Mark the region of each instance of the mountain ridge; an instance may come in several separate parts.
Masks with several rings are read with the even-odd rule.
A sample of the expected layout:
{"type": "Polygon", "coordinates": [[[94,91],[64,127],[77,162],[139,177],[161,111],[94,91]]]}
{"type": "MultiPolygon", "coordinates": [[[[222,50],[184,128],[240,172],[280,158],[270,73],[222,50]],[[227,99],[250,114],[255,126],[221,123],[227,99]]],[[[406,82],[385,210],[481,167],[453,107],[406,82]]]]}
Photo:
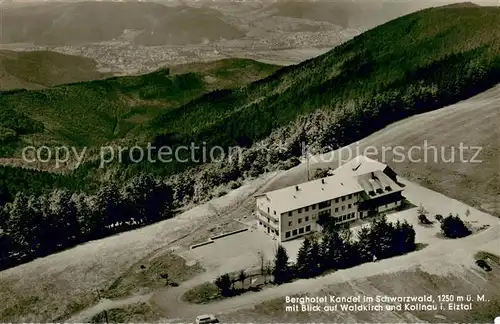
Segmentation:
{"type": "Polygon", "coordinates": [[[151,46],[156,45],[181,45],[193,43],[201,43],[206,39],[211,40],[242,38],[245,34],[223,21],[219,12],[208,8],[197,8],[184,6],[176,7],[170,7],[158,3],[144,2],[96,2],[84,1],[72,3],[67,2],[35,4],[28,6],[15,6],[4,8],[2,12],[2,38],[0,42],[4,44],[13,43],[33,43],[37,45],[64,45],[105,42],[113,40],[121,36],[124,30],[137,30],[142,32],[132,41],[137,45],[151,46]],[[188,23],[194,20],[199,21],[205,28],[200,28],[188,23]],[[89,26],[89,19],[93,20],[89,26]],[[172,30],[178,31],[172,34],[172,30]]]}
{"type": "MultiPolygon", "coordinates": [[[[488,74],[489,65],[498,70],[498,32],[493,31],[490,35],[486,35],[490,28],[487,23],[500,22],[500,10],[496,8],[433,8],[399,18],[367,32],[321,56],[306,61],[300,64],[283,68],[276,73],[245,88],[218,94],[216,100],[213,94],[198,99],[175,111],[171,111],[155,119],[152,124],[160,133],[164,129],[170,132],[186,133],[186,137],[200,140],[210,134],[215,136],[213,142],[223,146],[239,144],[229,133],[236,132],[241,136],[257,140],[270,133],[271,129],[284,125],[300,115],[326,105],[333,108],[349,104],[359,105],[363,109],[370,109],[370,105],[382,105],[381,91],[396,99],[394,91],[425,91],[407,95],[423,97],[424,102],[406,102],[420,110],[427,103],[427,109],[432,109],[452,103],[490,87],[499,81],[491,70],[488,74]],[[458,87],[468,88],[467,93],[446,94],[438,103],[431,96],[441,97],[437,93],[440,85],[435,82],[443,82],[441,91],[447,92],[451,82],[456,82],[458,87]],[[475,90],[463,81],[456,70],[459,64],[477,74],[466,76],[479,79],[473,82],[482,89],[475,90]],[[241,128],[248,133],[230,129],[241,125],[244,118],[248,120],[259,120],[257,128],[241,128]],[[445,14],[450,22],[441,23],[442,29],[429,28],[440,20],[445,14]],[[465,30],[475,24],[480,27],[478,31],[483,38],[465,30]],[[181,121],[206,128],[200,132],[196,127],[188,129],[181,121]],[[454,75],[446,75],[444,70],[453,71],[454,75]],[[486,80],[490,80],[488,85],[481,85],[486,80]],[[180,113],[182,117],[172,118],[180,113]],[[430,53],[440,53],[431,57],[430,53]],[[201,125],[196,120],[204,120],[201,125]]],[[[402,118],[389,114],[390,118],[402,118]]]]}
{"type": "MultiPolygon", "coordinates": [[[[499,33],[489,27],[500,22],[500,9],[491,7],[440,7],[420,11],[394,20],[362,34],[324,54],[296,65],[282,68],[270,76],[242,87],[209,93],[157,116],[151,122],[141,125],[130,137],[143,143],[149,141],[157,145],[184,145],[192,141],[225,147],[237,145],[248,146],[271,134],[272,130],[287,125],[300,116],[310,114],[321,107],[337,111],[343,123],[351,125],[338,130],[337,141],[323,144],[345,145],[389,123],[419,112],[435,109],[469,97],[497,83],[499,33]]],[[[30,114],[30,106],[25,106],[23,113],[30,114]]]]}

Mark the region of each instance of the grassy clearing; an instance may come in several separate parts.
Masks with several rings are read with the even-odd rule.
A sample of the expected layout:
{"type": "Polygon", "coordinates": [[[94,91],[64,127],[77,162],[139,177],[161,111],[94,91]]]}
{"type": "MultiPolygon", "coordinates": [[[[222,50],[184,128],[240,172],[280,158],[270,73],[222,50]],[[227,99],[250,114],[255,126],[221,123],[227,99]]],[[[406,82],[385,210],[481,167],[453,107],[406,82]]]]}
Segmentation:
{"type": "Polygon", "coordinates": [[[5,321],[20,322],[18,321],[33,322],[39,321],[43,318],[48,321],[60,321],[64,320],[72,314],[79,312],[97,302],[97,296],[91,291],[84,291],[74,292],[70,297],[63,293],[59,295],[52,285],[41,284],[29,290],[18,288],[19,282],[8,280],[2,280],[0,283],[0,297],[3,302],[0,308],[0,318],[5,321]],[[70,302],[64,302],[64,298],[71,298],[70,302]],[[40,293],[41,289],[45,293],[40,293]]]}
{"type": "Polygon", "coordinates": [[[107,311],[107,318],[105,312],[102,312],[95,316],[89,321],[92,323],[109,323],[107,322],[116,323],[136,322],[143,321],[152,321],[156,320],[162,316],[151,304],[142,302],[137,304],[129,305],[125,307],[121,308],[113,309],[107,311]]]}
{"type": "Polygon", "coordinates": [[[485,303],[475,303],[471,311],[463,314],[463,323],[492,323],[493,319],[497,318],[500,311],[500,297],[496,296],[485,303]]]}
{"type": "Polygon", "coordinates": [[[207,82],[206,87],[210,90],[214,90],[224,88],[235,88],[266,77],[278,70],[281,66],[267,64],[248,59],[239,59],[229,58],[210,62],[182,64],[170,67],[170,70],[173,75],[194,72],[200,73],[202,77],[208,77],[213,82],[207,82]]]}
{"type": "MultiPolygon", "coordinates": [[[[27,296],[23,297],[19,297],[17,302],[6,307],[3,308],[0,312],[0,318],[5,319],[10,319],[19,318],[19,314],[26,314],[21,318],[25,319],[29,319],[31,314],[35,312],[37,308],[37,304],[40,302],[40,298],[37,296],[27,296]]],[[[7,286],[2,281],[2,286],[7,286]]],[[[5,291],[2,291],[1,295],[5,293],[5,291]]]]}
{"type": "Polygon", "coordinates": [[[188,291],[180,298],[184,301],[196,304],[204,304],[212,302],[223,299],[225,298],[220,294],[218,287],[214,283],[210,282],[206,282],[193,288],[188,291]]]}
{"type": "Polygon", "coordinates": [[[220,300],[229,298],[249,292],[262,290],[264,287],[273,285],[270,281],[271,276],[266,277],[261,275],[259,270],[254,269],[244,271],[247,276],[243,282],[238,280],[239,272],[228,273],[233,280],[232,294],[228,296],[225,296],[221,294],[219,289],[214,282],[206,282],[192,288],[182,295],[181,299],[187,302],[197,304],[205,304],[220,300]]]}
{"type": "Polygon", "coordinates": [[[172,285],[178,284],[183,281],[187,280],[204,271],[202,267],[198,264],[191,266],[187,266],[185,260],[178,256],[172,253],[169,253],[144,260],[134,265],[114,281],[103,293],[104,298],[118,298],[128,296],[135,293],[149,291],[172,285]],[[168,274],[169,280],[161,278],[160,274],[168,274]]]}
{"type": "Polygon", "coordinates": [[[270,283],[263,283],[265,279],[261,276],[255,276],[251,278],[253,279],[248,278],[245,283],[237,282],[234,283],[233,286],[232,294],[228,296],[221,295],[219,288],[212,282],[207,282],[199,285],[189,290],[182,295],[181,299],[184,301],[195,304],[206,304],[225,299],[230,298],[250,292],[254,292],[259,291],[266,287],[270,287],[273,285],[270,283]],[[255,283],[250,283],[249,281],[256,278],[257,282],[255,283]]]}
{"type": "MultiPolygon", "coordinates": [[[[12,280],[3,279],[0,283],[0,298],[4,301],[0,308],[0,319],[8,321],[62,321],[90,306],[98,302],[98,297],[95,289],[78,289],[74,291],[65,291],[57,288],[59,284],[42,280],[36,285],[30,287],[23,285],[22,279],[12,280]]],[[[102,298],[119,298],[128,296],[135,293],[145,293],[152,290],[167,286],[166,280],[160,278],[160,273],[169,273],[169,284],[179,283],[200,273],[204,270],[197,264],[190,267],[185,265],[185,260],[170,252],[151,258],[145,259],[130,268],[109,284],[104,283],[99,287],[102,298]],[[141,269],[141,264],[145,266],[145,269],[141,269]]],[[[123,315],[131,316],[141,311],[129,309],[123,315]]],[[[117,311],[117,316],[122,316],[122,311],[117,311]]]]}
{"type": "MultiPolygon", "coordinates": [[[[293,294],[293,297],[335,295],[333,296],[356,296],[361,295],[374,297],[378,295],[393,296],[416,296],[431,295],[436,296],[451,293],[455,296],[465,296],[470,295],[476,298],[476,294],[485,295],[486,301],[473,303],[472,311],[443,310],[439,311],[406,311],[400,312],[388,311],[374,312],[370,311],[350,312],[290,312],[285,310],[285,297],[278,298],[263,302],[250,309],[220,316],[221,322],[245,322],[249,321],[258,322],[337,322],[341,323],[352,322],[372,322],[395,323],[421,322],[434,323],[491,323],[500,310],[500,300],[498,296],[499,280],[498,273],[484,277],[478,275],[476,271],[472,270],[463,271],[457,267],[444,274],[438,275],[420,270],[403,271],[388,273],[361,279],[355,279],[327,286],[317,293],[305,294],[293,294]]],[[[446,266],[446,262],[434,261],[436,267],[446,266]]]]}

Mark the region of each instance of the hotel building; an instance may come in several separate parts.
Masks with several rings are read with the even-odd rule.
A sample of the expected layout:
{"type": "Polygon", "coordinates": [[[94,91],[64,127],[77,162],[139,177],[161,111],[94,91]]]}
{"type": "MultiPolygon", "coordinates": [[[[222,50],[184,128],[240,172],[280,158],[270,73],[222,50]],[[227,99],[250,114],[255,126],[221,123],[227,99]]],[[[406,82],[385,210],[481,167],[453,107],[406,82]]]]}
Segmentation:
{"type": "Polygon", "coordinates": [[[361,218],[374,215],[398,207],[404,199],[402,195],[403,188],[397,181],[397,174],[386,165],[363,156],[358,156],[333,171],[333,175],[323,178],[269,192],[256,196],[256,207],[255,211],[258,221],[258,227],[281,241],[291,240],[309,233],[322,230],[320,223],[327,218],[333,218],[334,222],[339,225],[347,224],[361,218]]]}

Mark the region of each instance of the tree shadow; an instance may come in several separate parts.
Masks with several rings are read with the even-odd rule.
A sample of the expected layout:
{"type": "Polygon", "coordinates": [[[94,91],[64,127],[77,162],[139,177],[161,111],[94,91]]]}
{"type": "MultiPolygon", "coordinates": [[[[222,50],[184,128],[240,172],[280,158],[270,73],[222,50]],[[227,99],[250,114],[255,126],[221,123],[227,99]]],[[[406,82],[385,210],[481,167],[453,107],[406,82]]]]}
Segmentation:
{"type": "Polygon", "coordinates": [[[416,243],[416,247],[414,251],[414,252],[416,251],[420,251],[427,247],[430,244],[424,243],[416,243]]]}

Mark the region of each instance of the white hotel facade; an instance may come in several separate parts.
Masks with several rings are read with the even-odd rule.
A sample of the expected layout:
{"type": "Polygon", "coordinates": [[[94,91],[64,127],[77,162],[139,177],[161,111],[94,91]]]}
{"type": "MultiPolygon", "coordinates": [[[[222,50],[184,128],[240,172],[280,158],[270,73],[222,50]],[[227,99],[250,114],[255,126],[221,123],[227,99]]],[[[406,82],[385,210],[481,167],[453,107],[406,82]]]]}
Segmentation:
{"type": "Polygon", "coordinates": [[[322,227],[318,223],[319,219],[332,218],[335,223],[339,225],[347,224],[359,219],[398,207],[404,199],[402,195],[403,188],[397,181],[397,175],[386,165],[363,156],[358,156],[333,171],[333,175],[293,186],[265,193],[256,197],[256,214],[259,228],[281,241],[287,241],[317,231],[321,231],[322,227]]]}

